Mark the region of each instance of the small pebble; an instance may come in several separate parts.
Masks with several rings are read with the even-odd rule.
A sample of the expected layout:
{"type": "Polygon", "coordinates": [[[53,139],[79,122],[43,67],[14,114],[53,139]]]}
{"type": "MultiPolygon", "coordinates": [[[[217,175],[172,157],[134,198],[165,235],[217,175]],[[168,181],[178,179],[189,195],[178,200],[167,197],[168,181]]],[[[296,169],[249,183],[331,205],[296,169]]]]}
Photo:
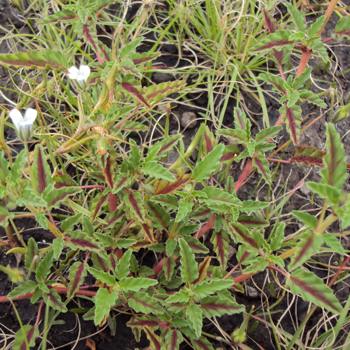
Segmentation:
{"type": "Polygon", "coordinates": [[[182,113],[180,120],[181,124],[182,127],[187,128],[193,128],[196,126],[197,122],[197,117],[196,113],[189,111],[187,112],[182,113]]]}
{"type": "Polygon", "coordinates": [[[247,285],[246,288],[246,292],[249,297],[253,298],[257,298],[259,295],[258,290],[255,288],[251,286],[247,285]]]}

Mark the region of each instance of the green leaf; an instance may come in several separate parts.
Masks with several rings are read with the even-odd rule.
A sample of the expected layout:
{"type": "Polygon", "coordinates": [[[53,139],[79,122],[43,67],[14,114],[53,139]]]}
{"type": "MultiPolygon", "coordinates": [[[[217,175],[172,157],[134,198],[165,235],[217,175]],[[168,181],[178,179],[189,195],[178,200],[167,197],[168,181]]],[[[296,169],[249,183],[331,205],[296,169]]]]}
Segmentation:
{"type": "Polygon", "coordinates": [[[285,229],[285,223],[279,223],[275,225],[269,237],[269,241],[271,250],[274,251],[280,249],[282,245],[284,239],[285,229]]]}
{"type": "Polygon", "coordinates": [[[176,180],[176,177],[166,168],[160,164],[155,161],[151,161],[144,164],[143,168],[143,172],[145,175],[149,175],[151,177],[158,179],[166,180],[167,181],[172,182],[176,180]]]}
{"type": "Polygon", "coordinates": [[[181,259],[181,277],[183,282],[186,283],[190,283],[197,279],[199,274],[197,262],[196,262],[194,253],[186,241],[182,238],[180,240],[179,238],[179,243],[181,259]]]}
{"type": "Polygon", "coordinates": [[[203,310],[205,317],[211,318],[212,317],[219,317],[225,315],[230,315],[243,312],[245,308],[244,306],[239,304],[230,296],[224,294],[217,296],[211,296],[206,298],[201,301],[201,306],[203,310]]]}
{"type": "Polygon", "coordinates": [[[300,32],[305,32],[306,30],[306,25],[305,18],[304,14],[300,11],[299,11],[295,5],[290,4],[286,4],[287,7],[293,21],[297,28],[300,32]]]}
{"type": "Polygon", "coordinates": [[[24,294],[33,292],[35,289],[37,285],[34,281],[28,280],[29,281],[24,281],[22,282],[8,293],[7,297],[13,298],[24,294]]]}
{"type": "Polygon", "coordinates": [[[69,61],[65,55],[62,52],[49,50],[44,50],[40,51],[36,51],[22,52],[10,54],[0,54],[0,65],[5,65],[18,67],[29,68],[36,67],[34,68],[43,69],[49,68],[58,69],[62,69],[70,65],[69,61]]]}
{"type": "Polygon", "coordinates": [[[116,284],[116,280],[113,276],[106,272],[101,270],[96,269],[92,267],[89,267],[88,270],[96,279],[97,280],[110,286],[112,286],[116,284]]]}
{"type": "Polygon", "coordinates": [[[190,297],[189,290],[188,290],[184,288],[182,289],[174,294],[173,294],[166,299],[166,302],[169,303],[187,303],[190,299],[190,297]]]}
{"type": "Polygon", "coordinates": [[[224,144],[219,144],[214,147],[212,151],[206,155],[204,159],[198,162],[193,170],[192,175],[193,179],[200,182],[205,180],[214,172],[220,167],[220,160],[224,152],[225,148],[224,144]]]}
{"type": "Polygon", "coordinates": [[[281,127],[279,126],[272,126],[274,127],[266,128],[257,133],[255,137],[255,141],[260,143],[261,141],[265,142],[274,137],[278,135],[278,134],[281,130],[281,127]]]}
{"type": "Polygon", "coordinates": [[[176,223],[180,222],[185,219],[188,214],[191,213],[193,205],[193,203],[191,199],[186,197],[184,197],[180,199],[179,203],[178,210],[175,220],[176,223]]]}
{"type": "Polygon", "coordinates": [[[341,240],[341,239],[331,233],[323,233],[323,239],[325,244],[330,248],[331,248],[332,252],[342,255],[346,255],[346,251],[342,245],[341,240]]]}
{"type": "Polygon", "coordinates": [[[306,183],[307,187],[313,192],[319,195],[322,199],[326,199],[327,200],[331,203],[333,204],[337,204],[338,203],[340,199],[341,191],[333,186],[331,186],[327,184],[322,183],[318,183],[310,181],[306,183]]]}
{"type": "Polygon", "coordinates": [[[40,261],[37,267],[36,272],[36,279],[39,283],[40,282],[44,281],[49,273],[51,268],[53,264],[53,252],[51,249],[40,261]]]}
{"type": "Polygon", "coordinates": [[[53,186],[49,186],[51,187],[48,187],[44,194],[44,198],[49,208],[56,207],[58,207],[68,196],[72,195],[81,191],[79,188],[75,187],[66,187],[56,188],[53,186]]]}
{"type": "Polygon", "coordinates": [[[326,125],[326,154],[324,158],[324,168],[321,172],[321,176],[324,182],[329,185],[341,190],[347,178],[347,169],[346,156],[343,144],[342,144],[340,136],[336,130],[334,124],[328,123],[326,125]]]}
{"type": "Polygon", "coordinates": [[[308,228],[315,229],[317,225],[317,218],[314,216],[308,213],[303,211],[293,210],[291,214],[295,217],[300,221],[306,226],[307,226],[308,228]]]}
{"type": "Polygon", "coordinates": [[[33,268],[34,257],[37,255],[38,255],[38,247],[36,242],[34,238],[32,237],[30,237],[27,244],[26,251],[24,259],[24,262],[26,269],[30,270],[30,268],[33,268]]]}
{"type": "Polygon", "coordinates": [[[203,194],[207,197],[202,200],[206,205],[210,209],[220,212],[225,212],[234,206],[239,206],[239,201],[236,196],[219,188],[213,187],[214,186],[209,186],[205,188],[199,193],[203,194]]]}
{"type": "Polygon", "coordinates": [[[222,290],[226,290],[231,288],[233,284],[232,280],[230,279],[217,279],[213,278],[215,279],[207,280],[193,287],[193,291],[195,294],[197,298],[202,299],[215,293],[222,290]]]}
{"type": "Polygon", "coordinates": [[[94,298],[95,307],[94,322],[96,326],[100,325],[105,318],[109,315],[111,309],[116,303],[118,297],[117,293],[113,291],[111,292],[104,288],[99,288],[94,298]]]}
{"type": "Polygon", "coordinates": [[[201,307],[195,304],[190,304],[186,309],[186,318],[187,318],[191,328],[193,329],[194,333],[196,339],[200,338],[202,332],[203,320],[203,315],[201,307]]]}
{"type": "Polygon", "coordinates": [[[333,313],[338,314],[342,308],[338,300],[333,293],[331,289],[325,284],[321,278],[317,276],[313,273],[307,270],[302,269],[298,269],[291,274],[287,280],[287,285],[291,291],[291,292],[300,296],[306,301],[311,302],[332,312],[333,313]]]}
{"type": "Polygon", "coordinates": [[[127,300],[129,305],[134,311],[145,314],[154,314],[154,315],[158,314],[162,312],[162,309],[157,299],[153,297],[149,294],[145,292],[136,292],[138,293],[134,293],[131,297],[130,295],[127,300]]]}
{"type": "Polygon", "coordinates": [[[259,210],[267,208],[270,204],[269,202],[256,201],[252,200],[246,200],[241,203],[241,211],[247,213],[255,212],[259,210]]]}
{"type": "Polygon", "coordinates": [[[132,252],[131,250],[127,250],[119,260],[116,266],[115,273],[119,281],[120,280],[123,278],[127,277],[130,272],[130,261],[132,256],[132,252]]]}
{"type": "Polygon", "coordinates": [[[350,17],[348,16],[342,16],[338,21],[335,28],[336,33],[346,32],[346,31],[350,30],[350,17]]]}
{"type": "Polygon", "coordinates": [[[61,254],[64,247],[64,242],[62,238],[57,238],[55,239],[54,239],[51,246],[53,251],[53,256],[54,260],[58,260],[61,254]]]}
{"type": "Polygon", "coordinates": [[[122,290],[126,292],[130,291],[134,291],[136,292],[142,289],[146,289],[159,283],[158,282],[158,281],[154,279],[139,277],[126,277],[121,280],[120,279],[119,285],[122,290]]]}

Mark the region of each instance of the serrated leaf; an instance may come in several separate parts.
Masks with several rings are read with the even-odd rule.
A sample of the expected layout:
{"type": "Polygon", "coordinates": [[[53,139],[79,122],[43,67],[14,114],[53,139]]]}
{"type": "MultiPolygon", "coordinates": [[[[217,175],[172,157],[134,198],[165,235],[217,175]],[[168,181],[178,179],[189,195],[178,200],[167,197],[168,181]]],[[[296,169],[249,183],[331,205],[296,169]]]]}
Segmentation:
{"type": "Polygon", "coordinates": [[[295,5],[290,4],[286,4],[288,11],[291,15],[292,19],[298,30],[302,32],[306,31],[306,26],[304,14],[300,11],[299,11],[295,5]]]}
{"type": "Polygon", "coordinates": [[[203,320],[203,315],[201,307],[196,304],[190,304],[186,309],[186,317],[188,320],[191,328],[193,329],[194,333],[196,339],[200,338],[202,332],[203,320]]]}
{"type": "Polygon", "coordinates": [[[201,301],[201,306],[203,310],[205,316],[209,318],[212,317],[219,317],[225,315],[230,315],[243,312],[245,308],[244,306],[239,304],[231,297],[223,295],[218,296],[211,296],[206,298],[201,301]]]}
{"type": "Polygon", "coordinates": [[[173,294],[166,299],[166,302],[171,303],[186,303],[190,300],[190,296],[188,290],[186,289],[181,289],[181,290],[173,294]]]}
{"type": "Polygon", "coordinates": [[[342,245],[341,240],[341,239],[331,233],[323,233],[323,239],[325,244],[330,248],[331,248],[332,252],[342,255],[346,255],[346,251],[342,245]]]}
{"type": "Polygon", "coordinates": [[[146,289],[159,283],[158,282],[158,281],[154,279],[139,277],[126,277],[119,281],[119,286],[124,292],[132,291],[136,292],[142,289],[146,289]]]}
{"type": "Polygon", "coordinates": [[[324,182],[329,185],[337,188],[341,190],[347,178],[347,169],[346,156],[343,144],[342,144],[340,136],[336,130],[334,125],[330,123],[326,123],[326,148],[327,152],[324,158],[324,168],[321,172],[321,176],[324,182]]]}
{"type": "Polygon", "coordinates": [[[213,150],[206,155],[205,158],[198,162],[193,170],[192,174],[192,178],[197,181],[200,182],[205,180],[214,172],[220,167],[220,160],[224,152],[225,148],[226,147],[222,144],[217,144],[213,149],[213,150]]]}
{"type": "Polygon", "coordinates": [[[94,319],[94,323],[96,326],[100,325],[103,321],[109,314],[111,309],[115,304],[117,300],[118,296],[115,291],[109,292],[107,289],[103,288],[99,288],[94,298],[95,308],[94,319]]]}
{"type": "Polygon", "coordinates": [[[44,194],[44,198],[46,201],[49,208],[54,207],[58,207],[61,203],[63,201],[69,196],[77,193],[81,191],[79,188],[73,187],[66,187],[56,188],[52,186],[47,189],[44,194]]]}
{"type": "Polygon", "coordinates": [[[308,213],[303,211],[293,210],[291,214],[295,217],[300,221],[306,226],[311,229],[315,229],[317,225],[317,218],[314,216],[308,213]]]}
{"type": "Polygon", "coordinates": [[[127,250],[119,260],[116,266],[115,273],[118,279],[120,280],[123,278],[127,277],[130,271],[130,262],[132,254],[132,252],[131,250],[127,250]]]}
{"type": "Polygon", "coordinates": [[[37,285],[34,281],[28,280],[29,281],[24,281],[20,283],[20,284],[10,291],[7,296],[10,298],[13,298],[24,294],[33,292],[35,289],[37,285]]]}
{"type": "Polygon", "coordinates": [[[97,280],[110,286],[112,286],[116,284],[116,280],[113,276],[106,272],[101,270],[96,269],[92,267],[88,267],[88,270],[96,279],[97,280]]]}
{"type": "Polygon", "coordinates": [[[311,302],[332,312],[338,314],[342,308],[338,300],[333,293],[331,289],[325,284],[321,278],[317,276],[313,273],[307,270],[302,269],[298,269],[291,274],[287,280],[287,285],[291,291],[291,292],[300,296],[306,301],[311,302]]]}
{"type": "Polygon", "coordinates": [[[322,199],[326,199],[327,200],[331,203],[333,204],[337,204],[338,203],[340,199],[341,191],[333,186],[323,183],[318,183],[310,181],[306,183],[308,188],[313,192],[319,195],[322,199]]]}
{"type": "Polygon", "coordinates": [[[67,294],[68,298],[70,298],[75,295],[76,292],[80,287],[83,283],[87,273],[86,269],[85,262],[79,262],[77,261],[71,265],[69,273],[69,281],[67,294]]]}
{"type": "Polygon", "coordinates": [[[232,280],[228,279],[217,279],[213,278],[215,279],[208,280],[196,285],[192,288],[195,293],[197,298],[202,299],[222,290],[226,290],[231,288],[233,284],[232,280]]]}
{"type": "Polygon", "coordinates": [[[146,163],[145,163],[143,167],[143,173],[150,176],[151,177],[164,180],[171,182],[176,180],[176,177],[166,168],[160,164],[155,161],[151,161],[146,163]]]}
{"type": "Polygon", "coordinates": [[[53,263],[53,252],[51,249],[40,261],[36,269],[36,279],[39,283],[40,282],[44,281],[49,273],[53,263]]]}
{"type": "Polygon", "coordinates": [[[53,256],[54,260],[58,260],[61,254],[64,247],[64,242],[62,238],[56,238],[52,243],[51,247],[52,247],[53,252],[53,256]]]}
{"type": "Polygon", "coordinates": [[[176,223],[180,222],[185,219],[188,214],[191,213],[193,205],[193,201],[189,198],[185,197],[183,198],[181,198],[179,202],[177,214],[175,220],[176,223]]]}
{"type": "Polygon", "coordinates": [[[43,69],[47,68],[62,69],[68,67],[69,63],[67,59],[62,52],[55,51],[49,50],[44,50],[40,51],[36,51],[22,52],[10,54],[0,54],[0,65],[4,65],[13,66],[17,67],[30,68],[34,67],[43,69]]]}
{"type": "Polygon", "coordinates": [[[180,240],[179,238],[179,243],[181,259],[181,277],[183,282],[186,283],[190,283],[197,279],[199,274],[197,262],[196,262],[194,253],[186,241],[182,238],[180,240]]]}
{"type": "Polygon", "coordinates": [[[310,259],[314,254],[318,253],[323,243],[323,236],[314,234],[313,231],[306,231],[295,247],[295,252],[289,265],[289,269],[294,269],[302,265],[306,261],[310,259]]]}
{"type": "Polygon", "coordinates": [[[134,311],[145,314],[154,314],[154,315],[158,314],[162,312],[162,309],[157,299],[153,297],[149,294],[145,292],[138,292],[131,295],[133,296],[128,297],[128,304],[134,311]]]}

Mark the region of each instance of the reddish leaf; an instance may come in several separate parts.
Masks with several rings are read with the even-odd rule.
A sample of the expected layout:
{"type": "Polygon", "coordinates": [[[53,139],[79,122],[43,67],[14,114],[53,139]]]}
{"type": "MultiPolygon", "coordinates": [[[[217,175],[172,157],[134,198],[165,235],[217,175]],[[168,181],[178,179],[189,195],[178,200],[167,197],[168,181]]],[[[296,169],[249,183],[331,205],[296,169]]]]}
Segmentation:
{"type": "Polygon", "coordinates": [[[251,237],[248,235],[248,231],[241,225],[237,224],[232,224],[231,227],[236,234],[245,242],[256,249],[258,249],[258,245],[256,241],[251,237]]]}
{"type": "Polygon", "coordinates": [[[251,173],[253,169],[253,163],[251,159],[248,159],[244,167],[242,172],[239,177],[236,183],[235,184],[235,192],[239,192],[237,191],[247,182],[248,178],[251,173]]]}
{"type": "Polygon", "coordinates": [[[284,46],[290,44],[294,43],[293,42],[286,39],[283,39],[279,40],[275,40],[268,43],[257,49],[257,50],[261,51],[260,50],[268,49],[276,47],[284,46]]]}
{"type": "Polygon", "coordinates": [[[79,239],[67,238],[65,240],[79,247],[79,248],[86,249],[99,249],[99,248],[96,244],[92,243],[89,241],[83,239],[79,239]]]}
{"type": "Polygon", "coordinates": [[[110,188],[113,188],[113,181],[111,171],[111,163],[109,155],[106,160],[106,164],[103,170],[104,175],[106,182],[110,188]]]}
{"type": "Polygon", "coordinates": [[[31,344],[31,342],[35,333],[36,329],[36,326],[32,326],[29,330],[26,335],[27,342],[25,341],[22,342],[20,346],[20,350],[27,350],[27,344],[31,344]]]}
{"type": "Polygon", "coordinates": [[[187,183],[189,179],[189,177],[188,175],[184,175],[175,181],[175,182],[167,184],[167,185],[160,189],[158,189],[156,190],[156,194],[167,194],[172,192],[178,189],[187,183]]]}
{"type": "Polygon", "coordinates": [[[231,160],[235,158],[237,154],[233,152],[229,152],[224,154],[223,155],[220,160],[221,161],[226,161],[231,160]]]}
{"type": "Polygon", "coordinates": [[[129,201],[131,205],[135,211],[138,216],[140,221],[142,221],[144,220],[142,214],[141,209],[140,209],[138,204],[134,196],[132,191],[129,191],[128,196],[129,201]]]}
{"type": "Polygon", "coordinates": [[[75,293],[79,288],[82,282],[82,278],[84,274],[85,267],[85,263],[84,262],[80,262],[75,272],[74,278],[70,286],[69,287],[67,295],[70,297],[74,295],[75,293]]]}
{"type": "Polygon", "coordinates": [[[195,236],[198,240],[200,238],[208,232],[213,228],[216,220],[216,215],[214,214],[212,214],[209,218],[207,222],[201,226],[199,230],[197,232],[195,236]]]}
{"type": "Polygon", "coordinates": [[[109,193],[108,196],[108,207],[110,212],[112,212],[116,211],[116,210],[118,206],[117,203],[118,205],[118,200],[116,195],[112,193],[109,193]]]}
{"type": "Polygon", "coordinates": [[[161,350],[161,344],[159,340],[157,335],[150,329],[146,327],[147,328],[144,328],[146,335],[151,344],[151,348],[155,350],[161,350]]]}
{"type": "Polygon", "coordinates": [[[140,101],[148,107],[150,107],[149,103],[148,103],[140,92],[132,85],[128,83],[125,82],[121,84],[123,88],[133,95],[140,101]]]}
{"type": "Polygon", "coordinates": [[[207,278],[208,272],[208,270],[210,266],[211,261],[211,257],[210,256],[206,256],[203,261],[199,264],[199,274],[198,278],[194,281],[194,284],[198,283],[202,281],[207,278]]]}
{"type": "Polygon", "coordinates": [[[286,111],[286,115],[290,131],[292,141],[294,145],[296,145],[298,144],[297,127],[293,112],[290,108],[287,108],[286,111]]]}
{"type": "Polygon", "coordinates": [[[209,135],[205,132],[204,134],[205,146],[206,152],[208,153],[213,149],[213,145],[209,135]]]}
{"type": "Polygon", "coordinates": [[[226,267],[226,258],[224,242],[223,238],[222,233],[216,233],[214,239],[214,245],[216,249],[217,255],[219,259],[221,267],[226,267]]]}
{"type": "Polygon", "coordinates": [[[265,26],[269,32],[270,33],[271,33],[275,32],[275,28],[274,24],[267,11],[265,9],[263,10],[264,20],[265,26]]]}

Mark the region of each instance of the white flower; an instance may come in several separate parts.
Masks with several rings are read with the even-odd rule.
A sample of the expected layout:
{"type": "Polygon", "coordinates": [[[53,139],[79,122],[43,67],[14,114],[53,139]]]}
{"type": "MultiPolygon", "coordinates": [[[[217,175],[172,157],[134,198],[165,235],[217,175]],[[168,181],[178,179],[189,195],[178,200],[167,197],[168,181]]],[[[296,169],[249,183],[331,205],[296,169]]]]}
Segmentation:
{"type": "Polygon", "coordinates": [[[85,82],[88,78],[90,74],[90,67],[86,65],[80,65],[79,70],[77,67],[73,66],[68,69],[68,77],[73,80],[77,80],[79,82],[85,82]]]}
{"type": "Polygon", "coordinates": [[[23,141],[27,141],[30,137],[32,132],[32,128],[33,124],[36,119],[37,115],[37,111],[35,109],[29,108],[25,110],[24,117],[21,112],[17,109],[12,109],[9,113],[9,115],[14,125],[17,132],[18,137],[23,141]]]}

